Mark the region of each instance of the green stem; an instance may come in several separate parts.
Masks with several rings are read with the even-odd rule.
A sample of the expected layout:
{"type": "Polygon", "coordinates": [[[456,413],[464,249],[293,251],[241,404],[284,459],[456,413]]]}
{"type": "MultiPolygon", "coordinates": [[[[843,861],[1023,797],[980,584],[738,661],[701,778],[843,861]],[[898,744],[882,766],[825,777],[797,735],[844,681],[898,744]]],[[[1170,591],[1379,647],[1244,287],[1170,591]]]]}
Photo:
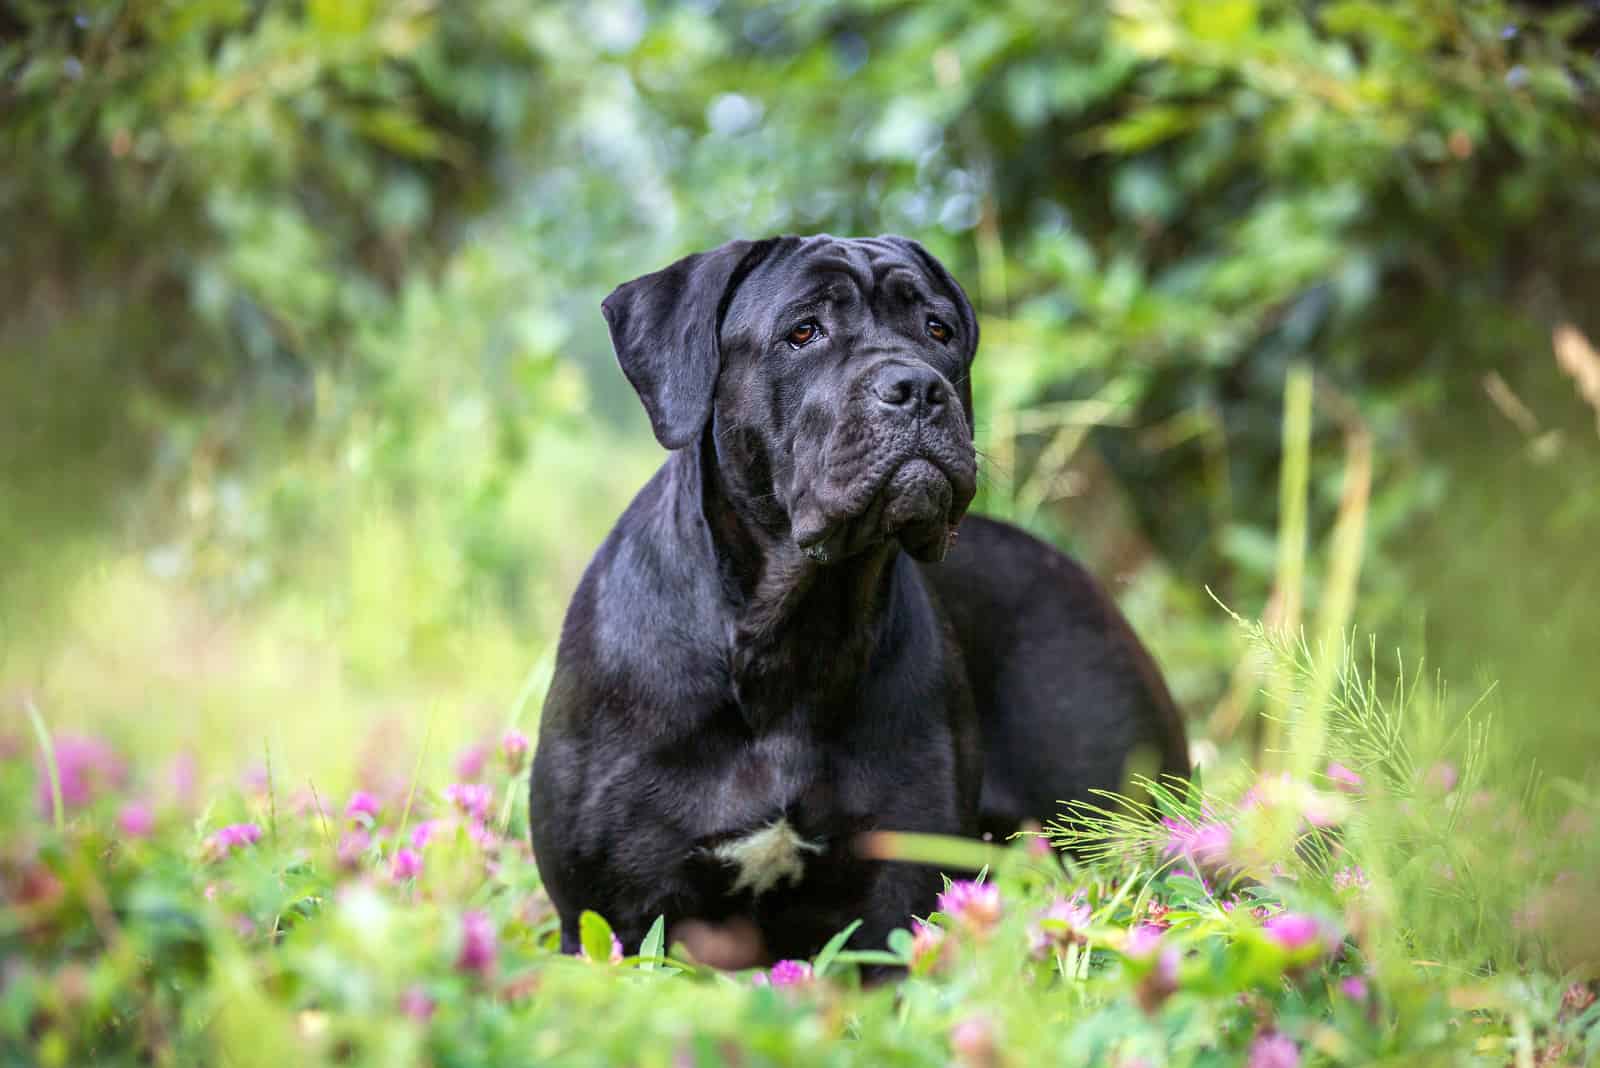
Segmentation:
{"type": "Polygon", "coordinates": [[[45,760],[52,801],[53,824],[57,832],[64,832],[64,805],[59,770],[50,733],[37,707],[31,698],[25,700],[25,707],[45,760]]]}

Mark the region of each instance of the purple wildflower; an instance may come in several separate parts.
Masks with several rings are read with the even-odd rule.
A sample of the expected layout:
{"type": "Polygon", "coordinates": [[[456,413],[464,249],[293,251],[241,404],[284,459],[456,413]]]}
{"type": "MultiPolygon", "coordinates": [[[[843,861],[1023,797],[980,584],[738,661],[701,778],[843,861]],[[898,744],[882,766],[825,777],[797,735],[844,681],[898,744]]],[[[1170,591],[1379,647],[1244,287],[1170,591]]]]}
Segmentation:
{"type": "Polygon", "coordinates": [[[363,827],[357,826],[348,830],[341,835],[336,848],[337,859],[340,866],[351,869],[356,868],[371,845],[371,834],[363,827]]]}
{"type": "Polygon", "coordinates": [[[1449,793],[1455,789],[1459,781],[1459,773],[1455,765],[1447,761],[1442,761],[1433,765],[1426,773],[1423,780],[1425,785],[1442,793],[1449,793]]]}
{"type": "Polygon", "coordinates": [[[403,1014],[415,1020],[426,1021],[432,1016],[436,1006],[435,1002],[420,985],[412,985],[400,996],[400,1008],[403,1014]]]}
{"type": "Polygon", "coordinates": [[[225,826],[216,830],[206,841],[206,853],[215,860],[229,855],[236,848],[252,845],[258,841],[261,835],[261,829],[257,824],[247,822],[225,826]]]}
{"type": "MultiPolygon", "coordinates": [[[[64,735],[53,739],[53,750],[63,806],[69,809],[82,807],[104,792],[122,787],[126,782],[127,766],[109,745],[97,739],[82,736],[64,735]]],[[[38,797],[40,809],[47,815],[53,814],[52,790],[48,768],[41,753],[38,763],[38,797]]]]}
{"type": "Polygon", "coordinates": [[[1271,939],[1282,947],[1291,951],[1301,949],[1313,944],[1320,938],[1321,928],[1314,918],[1304,914],[1287,912],[1273,916],[1266,921],[1263,928],[1271,939]]]}
{"type": "Polygon", "coordinates": [[[1339,989],[1342,994],[1353,1001],[1365,1002],[1369,995],[1369,989],[1365,979],[1360,976],[1347,976],[1340,981],[1339,989]]]}
{"type": "Polygon", "coordinates": [[[913,919],[913,938],[910,953],[910,968],[913,973],[921,975],[937,970],[944,962],[948,949],[947,935],[944,929],[936,925],[913,919]]]}
{"type": "Polygon", "coordinates": [[[1314,791],[1309,791],[1302,807],[1302,815],[1308,825],[1315,828],[1324,829],[1335,827],[1339,822],[1339,811],[1329,800],[1332,795],[1318,793],[1314,791]]]}
{"type": "Polygon", "coordinates": [[[480,821],[486,818],[493,799],[491,787],[483,784],[469,783],[456,783],[446,787],[444,793],[446,799],[468,815],[480,821]]]}
{"type": "Polygon", "coordinates": [[[391,876],[396,882],[417,877],[422,872],[423,862],[420,853],[408,847],[401,847],[395,853],[392,861],[391,876]]]}
{"type": "Polygon", "coordinates": [[[375,796],[369,792],[362,790],[358,790],[352,794],[345,810],[345,816],[351,818],[364,817],[375,820],[381,810],[381,805],[375,796]]]}
{"type": "Polygon", "coordinates": [[[1131,963],[1133,972],[1138,977],[1134,990],[1135,999],[1145,1012],[1154,1013],[1167,998],[1178,989],[1178,974],[1181,956],[1178,948],[1165,940],[1165,929],[1149,924],[1142,924],[1128,931],[1122,947],[1123,956],[1131,963]]]}
{"type": "Polygon", "coordinates": [[[456,758],[455,769],[458,777],[463,780],[474,780],[482,775],[488,755],[487,747],[481,744],[473,744],[460,752],[456,758]]]}
{"type": "Polygon", "coordinates": [[[1151,957],[1164,937],[1165,931],[1163,927],[1150,924],[1142,924],[1128,931],[1123,947],[1124,955],[1138,960],[1151,957]]]}
{"type": "Polygon", "coordinates": [[[1334,873],[1331,884],[1337,893],[1365,891],[1370,885],[1370,879],[1360,866],[1349,866],[1340,869],[1334,873]]]}
{"type": "Polygon", "coordinates": [[[998,1063],[995,1028],[991,1019],[981,1014],[964,1018],[952,1028],[950,1034],[950,1045],[959,1063],[977,1068],[984,1068],[998,1063]]]}
{"type": "Polygon", "coordinates": [[[780,960],[768,971],[755,974],[752,978],[752,985],[782,987],[802,985],[813,979],[813,968],[808,962],[796,960],[780,960]]]}
{"type": "Polygon", "coordinates": [[[996,885],[963,880],[954,882],[937,897],[937,908],[969,928],[979,932],[985,932],[994,927],[999,920],[1002,908],[999,890],[996,885]]]}
{"type": "Polygon", "coordinates": [[[469,819],[466,826],[469,838],[480,848],[486,851],[492,851],[498,848],[501,843],[499,838],[494,831],[483,822],[477,819],[469,819]]]}
{"type": "Polygon", "coordinates": [[[501,742],[501,753],[509,772],[514,775],[522,770],[530,748],[530,742],[527,736],[519,730],[513,728],[506,731],[501,742]]]}
{"type": "Polygon", "coordinates": [[[1169,832],[1163,853],[1168,857],[1185,857],[1203,872],[1219,872],[1228,868],[1232,839],[1232,830],[1225,824],[1214,819],[1198,824],[1188,819],[1167,817],[1161,821],[1169,832]]]}
{"type": "Polygon", "coordinates": [[[420,822],[413,828],[410,838],[411,848],[421,851],[438,829],[438,821],[429,820],[420,822]]]}
{"type": "Polygon", "coordinates": [[[1342,798],[1315,789],[1292,778],[1287,772],[1261,776],[1242,798],[1240,804],[1241,810],[1287,808],[1296,812],[1310,825],[1316,827],[1330,827],[1338,823],[1348,803],[1342,798]]]}
{"type": "Polygon", "coordinates": [[[1298,1048],[1293,1040],[1277,1032],[1270,1032],[1259,1035],[1251,1045],[1247,1062],[1247,1068],[1297,1068],[1300,1064],[1300,1056],[1298,1048]]]}
{"type": "Polygon", "coordinates": [[[1325,773],[1328,778],[1334,782],[1338,789],[1350,793],[1357,793],[1365,786],[1363,777],[1358,773],[1338,761],[1330,761],[1327,765],[1325,773]]]}
{"type": "Polygon", "coordinates": [[[485,912],[470,909],[462,915],[462,938],[460,951],[455,966],[458,971],[487,978],[493,974],[497,961],[497,935],[493,922],[485,912]]]}
{"type": "MultiPolygon", "coordinates": [[[[1158,935],[1157,943],[1149,945],[1146,953],[1142,955],[1133,955],[1133,959],[1145,969],[1135,985],[1134,997],[1144,1012],[1154,1014],[1164,1001],[1178,990],[1180,953],[1176,945],[1162,944],[1158,935]]],[[[1139,930],[1150,930],[1142,926],[1139,930]]]]}
{"type": "Polygon", "coordinates": [[[1073,943],[1087,943],[1085,932],[1093,910],[1079,896],[1071,899],[1058,899],[1038,916],[1039,922],[1030,928],[1030,940],[1033,956],[1042,957],[1052,950],[1060,952],[1073,943]]]}
{"type": "Polygon", "coordinates": [[[119,811],[117,818],[117,826],[127,836],[137,838],[149,837],[154,828],[154,812],[148,803],[136,800],[125,803],[119,811]]]}
{"type": "Polygon", "coordinates": [[[1285,912],[1270,917],[1263,923],[1263,930],[1270,940],[1289,953],[1298,955],[1311,948],[1324,953],[1336,943],[1336,936],[1317,918],[1301,913],[1285,912]]]}
{"type": "Polygon", "coordinates": [[[198,783],[198,767],[196,759],[191,751],[185,750],[174,756],[166,769],[165,778],[177,804],[182,807],[189,807],[195,802],[198,783]]]}

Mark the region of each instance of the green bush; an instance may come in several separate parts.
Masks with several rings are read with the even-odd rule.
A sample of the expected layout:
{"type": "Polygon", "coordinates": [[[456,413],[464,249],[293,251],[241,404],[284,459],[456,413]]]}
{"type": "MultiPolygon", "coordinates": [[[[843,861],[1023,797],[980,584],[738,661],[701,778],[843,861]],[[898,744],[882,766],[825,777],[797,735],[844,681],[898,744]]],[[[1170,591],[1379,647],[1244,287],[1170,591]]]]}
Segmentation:
{"type": "MultiPolygon", "coordinates": [[[[1154,0],[1102,6],[836,4],[792,11],[762,5],[549,7],[405,4],[19,5],[0,30],[5,109],[0,213],[16,222],[1,255],[8,393],[37,397],[0,440],[8,467],[6,540],[44,569],[37,532],[124,529],[182,571],[248,596],[279,581],[324,582],[306,560],[371,508],[399,514],[412,552],[442,560],[438,597],[547,629],[576,565],[517,497],[531,476],[581,484],[613,469],[582,454],[626,425],[643,469],[642,423],[610,359],[594,303],[610,284],[727,236],[782,230],[903,231],[922,237],[968,281],[985,317],[981,433],[990,464],[982,505],[1081,547],[1101,570],[1133,579],[1158,561],[1176,577],[1140,621],[1186,658],[1184,697],[1203,702],[1218,693],[1230,656],[1191,590],[1207,584],[1231,603],[1262,605],[1274,580],[1280,393],[1289,366],[1309,364],[1318,374],[1311,532],[1326,529],[1341,494],[1344,432],[1364,429],[1376,444],[1362,618],[1420,644],[1462,676],[1486,669],[1555,704],[1592,684],[1577,636],[1593,628],[1591,527],[1592,416],[1548,351],[1551,327],[1570,320],[1591,333],[1599,194],[1593,19],[1566,5],[1154,0]],[[44,469],[66,466],[88,490],[74,499],[44,469]]],[[[578,520],[590,541],[627,492],[625,478],[578,520]]],[[[1570,744],[1569,716],[1547,724],[1570,744]]]]}

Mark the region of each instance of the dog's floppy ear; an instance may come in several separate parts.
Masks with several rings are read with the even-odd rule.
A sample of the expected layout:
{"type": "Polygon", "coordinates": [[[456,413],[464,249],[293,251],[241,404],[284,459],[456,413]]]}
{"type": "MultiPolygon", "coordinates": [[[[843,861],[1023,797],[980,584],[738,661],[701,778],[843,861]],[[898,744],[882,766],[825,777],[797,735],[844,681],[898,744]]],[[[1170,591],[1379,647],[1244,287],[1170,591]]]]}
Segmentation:
{"type": "Polygon", "coordinates": [[[602,303],[613,346],[625,376],[637,392],[649,416],[654,434],[662,446],[673,451],[693,442],[708,419],[720,363],[718,336],[722,319],[736,284],[757,263],[771,243],[734,240],[710,251],[691,255],[665,268],[617,287],[602,303]]]}

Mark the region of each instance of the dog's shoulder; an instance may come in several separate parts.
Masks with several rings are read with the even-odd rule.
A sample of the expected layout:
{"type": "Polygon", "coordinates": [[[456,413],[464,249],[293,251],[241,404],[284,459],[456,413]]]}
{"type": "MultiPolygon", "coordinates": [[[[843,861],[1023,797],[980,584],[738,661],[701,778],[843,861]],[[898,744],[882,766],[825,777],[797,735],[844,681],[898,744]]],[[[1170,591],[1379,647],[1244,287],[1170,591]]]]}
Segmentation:
{"type": "Polygon", "coordinates": [[[709,546],[685,509],[697,506],[685,490],[680,456],[674,456],[643,486],[596,551],[573,594],[562,628],[557,673],[551,692],[564,704],[592,708],[612,703],[630,705],[685,701],[703,694],[718,681],[716,654],[725,637],[725,624],[715,615],[717,570],[709,546]]]}

